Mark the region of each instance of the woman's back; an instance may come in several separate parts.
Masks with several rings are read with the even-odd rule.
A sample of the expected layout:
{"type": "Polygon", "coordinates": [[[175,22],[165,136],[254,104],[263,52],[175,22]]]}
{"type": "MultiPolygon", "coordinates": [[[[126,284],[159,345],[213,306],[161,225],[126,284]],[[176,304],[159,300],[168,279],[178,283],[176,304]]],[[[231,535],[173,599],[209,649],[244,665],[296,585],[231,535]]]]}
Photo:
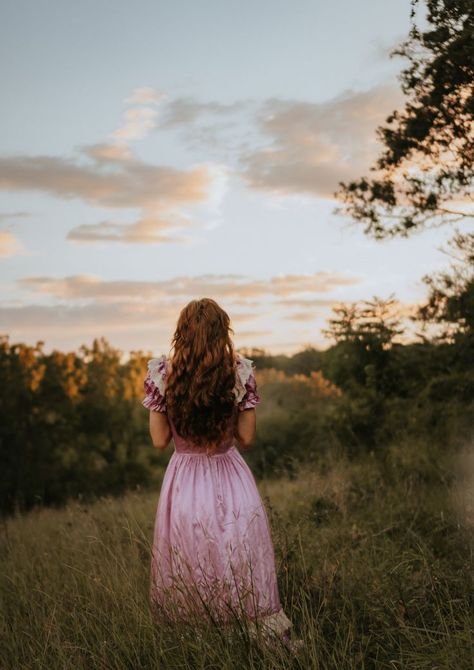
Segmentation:
{"type": "Polygon", "coordinates": [[[229,421],[227,432],[223,438],[221,443],[216,447],[212,454],[208,454],[204,448],[200,445],[196,445],[193,441],[188,438],[184,438],[178,434],[171,418],[169,418],[170,425],[172,432],[175,452],[179,454],[193,454],[203,456],[214,456],[228,452],[230,448],[235,448],[235,440],[233,432],[235,418],[231,417],[229,421]]]}
{"type": "MultiPolygon", "coordinates": [[[[260,397],[257,392],[255,374],[253,368],[253,361],[237,353],[235,359],[236,384],[234,388],[235,392],[235,402],[234,411],[229,419],[227,429],[220,443],[214,450],[212,455],[225,453],[235,445],[234,428],[239,412],[255,407],[260,401],[260,397]]],[[[165,393],[171,367],[171,360],[163,353],[160,357],[150,359],[147,364],[148,371],[144,384],[146,395],[142,402],[145,407],[160,412],[167,413],[165,393]]],[[[192,439],[180,436],[170,415],[167,416],[171,428],[175,451],[179,453],[193,453],[199,455],[207,455],[206,450],[203,446],[194,443],[192,439]]]]}

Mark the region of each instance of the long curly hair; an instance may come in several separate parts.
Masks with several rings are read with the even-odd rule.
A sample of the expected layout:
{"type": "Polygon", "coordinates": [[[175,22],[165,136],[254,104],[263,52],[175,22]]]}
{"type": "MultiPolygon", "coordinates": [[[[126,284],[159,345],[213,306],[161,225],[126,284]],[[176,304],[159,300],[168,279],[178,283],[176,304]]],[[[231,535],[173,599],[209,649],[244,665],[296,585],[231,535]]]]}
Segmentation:
{"type": "Polygon", "coordinates": [[[214,452],[228,429],[229,421],[235,410],[235,399],[233,391],[236,380],[234,347],[230,335],[233,331],[228,314],[211,298],[202,298],[188,303],[182,310],[179,316],[171,347],[170,366],[165,393],[167,409],[179,435],[190,440],[198,446],[206,446],[208,454],[214,452]]]}

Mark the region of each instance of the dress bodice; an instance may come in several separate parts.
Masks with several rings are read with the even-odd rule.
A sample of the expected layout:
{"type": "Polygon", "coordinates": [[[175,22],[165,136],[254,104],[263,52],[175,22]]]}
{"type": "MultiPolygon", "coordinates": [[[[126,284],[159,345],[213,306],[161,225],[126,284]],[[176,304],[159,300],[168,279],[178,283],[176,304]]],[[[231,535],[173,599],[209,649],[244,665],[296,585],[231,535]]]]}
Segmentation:
{"type": "MultiPolygon", "coordinates": [[[[205,446],[195,444],[190,440],[179,435],[173,422],[170,416],[167,417],[171,428],[176,453],[188,454],[207,455],[207,451],[205,446]]],[[[229,420],[227,430],[220,444],[212,453],[212,455],[225,453],[235,445],[235,438],[233,433],[233,429],[237,418],[237,411],[235,411],[233,415],[229,420]]]]}
{"type": "MultiPolygon", "coordinates": [[[[239,412],[254,408],[261,401],[257,389],[253,361],[237,353],[235,361],[236,382],[234,388],[235,405],[233,414],[229,419],[225,435],[217,448],[211,451],[212,455],[216,455],[225,453],[235,446],[234,429],[239,412]]],[[[153,358],[148,361],[148,370],[144,382],[144,387],[146,394],[141,404],[150,410],[168,414],[165,397],[166,384],[170,368],[170,363],[167,356],[163,355],[157,358],[153,358]]],[[[179,435],[170,415],[168,417],[176,452],[183,454],[197,454],[208,455],[208,449],[204,446],[195,444],[190,440],[179,435]]]]}

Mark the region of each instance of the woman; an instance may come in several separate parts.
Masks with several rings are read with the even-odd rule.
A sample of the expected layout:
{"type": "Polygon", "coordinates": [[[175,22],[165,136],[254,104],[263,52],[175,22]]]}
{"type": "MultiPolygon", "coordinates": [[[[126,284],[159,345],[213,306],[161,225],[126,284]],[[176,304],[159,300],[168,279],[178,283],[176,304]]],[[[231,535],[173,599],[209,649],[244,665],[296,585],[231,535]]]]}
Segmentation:
{"type": "Polygon", "coordinates": [[[274,552],[267,515],[252,473],[235,444],[244,450],[252,444],[256,429],[256,405],[260,402],[252,361],[234,352],[229,316],[213,299],[192,300],[180,313],[172,343],[173,355],[150,359],[144,385],[146,395],[141,404],[150,410],[149,423],[153,446],[165,450],[172,438],[175,447],[164,476],[156,513],[151,564],[150,598],[154,614],[161,612],[185,621],[195,617],[202,622],[204,614],[215,623],[227,623],[234,617],[244,615],[253,634],[259,626],[265,635],[278,636],[291,650],[300,645],[290,640],[291,622],[282,609],[276,578],[274,552]]]}

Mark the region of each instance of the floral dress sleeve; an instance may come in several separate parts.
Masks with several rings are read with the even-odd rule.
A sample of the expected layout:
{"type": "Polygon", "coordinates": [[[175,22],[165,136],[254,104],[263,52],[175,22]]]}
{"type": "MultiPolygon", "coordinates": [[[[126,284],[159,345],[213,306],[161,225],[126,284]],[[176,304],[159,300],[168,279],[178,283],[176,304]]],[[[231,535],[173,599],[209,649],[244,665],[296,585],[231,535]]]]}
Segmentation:
{"type": "Polygon", "coordinates": [[[236,368],[236,384],[234,389],[234,393],[236,398],[236,403],[239,411],[243,411],[249,409],[253,409],[261,400],[260,396],[258,393],[255,372],[255,367],[252,360],[238,354],[236,368]]]}
{"type": "Polygon", "coordinates": [[[142,405],[146,408],[155,411],[163,413],[167,412],[165,397],[167,370],[167,359],[165,353],[159,357],[148,360],[147,365],[147,373],[144,382],[144,389],[146,394],[142,401],[142,405]]]}

